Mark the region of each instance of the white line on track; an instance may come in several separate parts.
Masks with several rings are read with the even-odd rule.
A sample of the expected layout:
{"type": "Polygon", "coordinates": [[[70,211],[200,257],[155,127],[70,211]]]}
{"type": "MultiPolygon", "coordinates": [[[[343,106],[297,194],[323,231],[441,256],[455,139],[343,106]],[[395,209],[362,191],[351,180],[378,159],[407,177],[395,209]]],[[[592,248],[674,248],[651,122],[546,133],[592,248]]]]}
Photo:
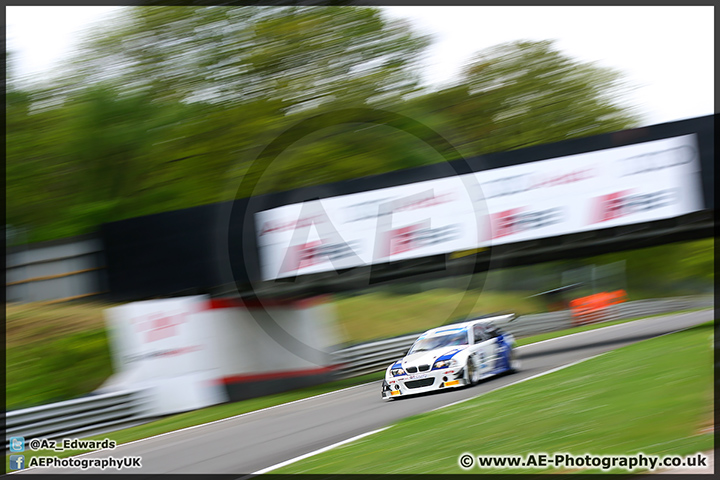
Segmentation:
{"type": "MultiPolygon", "coordinates": [[[[129,445],[137,444],[141,442],[158,438],[222,422],[254,414],[261,413],[273,409],[294,404],[328,395],[334,394],[375,383],[375,381],[349,387],[343,389],[325,393],[261,409],[205,423],[167,432],[125,443],[117,445],[116,449],[129,445]]],[[[594,329],[554,338],[518,347],[516,349],[521,349],[529,346],[582,334],[598,330],[602,330],[623,325],[625,323],[616,325],[594,329]]],[[[74,458],[92,454],[98,451],[91,451],[71,456],[74,458]]],[[[34,469],[37,467],[31,467],[26,469],[10,472],[7,473],[18,473],[28,470],[34,469]]]]}
{"type": "MultiPolygon", "coordinates": [[[[252,473],[251,475],[258,475],[266,473],[316,455],[328,451],[337,447],[354,441],[390,428],[390,426],[371,431],[322,448],[314,451],[279,463],[252,473]]],[[[517,384],[528,380],[546,375],[599,356],[604,355],[604,353],[589,357],[558,367],[549,370],[511,383],[481,394],[436,408],[430,411],[435,411],[471,400],[488,393],[496,391],[502,388],[517,384]]]]}
{"type": "Polygon", "coordinates": [[[390,428],[389,426],[361,434],[353,437],[317,450],[268,467],[255,472],[251,475],[260,475],[307,458],[308,458],[343,445],[390,428]]]}

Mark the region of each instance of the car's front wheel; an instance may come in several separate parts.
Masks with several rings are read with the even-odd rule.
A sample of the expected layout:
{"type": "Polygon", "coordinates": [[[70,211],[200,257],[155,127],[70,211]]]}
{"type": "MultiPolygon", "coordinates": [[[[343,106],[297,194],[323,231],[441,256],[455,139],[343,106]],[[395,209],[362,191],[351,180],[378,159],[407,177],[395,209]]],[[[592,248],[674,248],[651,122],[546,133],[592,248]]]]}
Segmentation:
{"type": "Polygon", "coordinates": [[[391,391],[391,389],[389,385],[385,379],[383,379],[381,397],[385,400],[393,400],[392,396],[385,396],[385,393],[391,391]]]}

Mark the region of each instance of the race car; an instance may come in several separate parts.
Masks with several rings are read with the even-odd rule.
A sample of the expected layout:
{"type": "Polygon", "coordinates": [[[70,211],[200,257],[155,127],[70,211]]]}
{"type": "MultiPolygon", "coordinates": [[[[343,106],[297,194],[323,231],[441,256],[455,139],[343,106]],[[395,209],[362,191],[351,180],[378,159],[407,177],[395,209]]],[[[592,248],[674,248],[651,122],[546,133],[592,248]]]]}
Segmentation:
{"type": "Polygon", "coordinates": [[[492,317],[475,319],[432,329],[419,336],[410,349],[405,357],[389,366],[382,384],[382,399],[389,399],[444,389],[475,385],[483,379],[503,373],[511,373],[518,370],[519,364],[515,354],[515,340],[512,334],[505,333],[495,325],[495,321],[512,319],[515,315],[504,315],[492,317]]]}

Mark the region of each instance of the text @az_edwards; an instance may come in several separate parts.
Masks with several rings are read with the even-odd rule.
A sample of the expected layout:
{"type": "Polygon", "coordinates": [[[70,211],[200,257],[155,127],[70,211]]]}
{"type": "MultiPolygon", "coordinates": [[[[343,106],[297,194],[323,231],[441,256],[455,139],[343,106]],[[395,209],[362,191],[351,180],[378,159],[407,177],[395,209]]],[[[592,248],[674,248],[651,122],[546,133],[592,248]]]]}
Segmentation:
{"type": "Polygon", "coordinates": [[[117,442],[111,439],[95,440],[83,440],[75,438],[69,438],[57,440],[53,440],[45,438],[36,438],[27,442],[29,449],[33,451],[44,450],[52,450],[58,452],[63,452],[69,450],[112,450],[117,446],[117,442]]]}

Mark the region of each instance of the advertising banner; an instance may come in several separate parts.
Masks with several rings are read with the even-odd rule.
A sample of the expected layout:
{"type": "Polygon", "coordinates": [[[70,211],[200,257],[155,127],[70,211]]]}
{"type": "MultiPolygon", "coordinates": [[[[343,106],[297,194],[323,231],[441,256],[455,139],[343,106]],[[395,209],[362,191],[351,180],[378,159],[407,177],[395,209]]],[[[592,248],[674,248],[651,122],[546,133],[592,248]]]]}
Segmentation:
{"type": "Polygon", "coordinates": [[[208,301],[205,296],[188,297],[143,301],[110,308],[104,312],[108,326],[115,373],[108,382],[116,388],[143,388],[148,393],[147,406],[151,415],[164,415],[213,405],[227,400],[225,393],[212,382],[217,376],[213,332],[201,315],[208,301]]]}
{"type": "Polygon", "coordinates": [[[473,187],[474,178],[456,176],[285,206],[258,213],[256,217],[258,229],[258,244],[264,279],[270,279],[432,255],[437,253],[471,248],[484,238],[489,239],[490,231],[483,203],[472,199],[471,195],[480,191],[473,187]]]}
{"type": "Polygon", "coordinates": [[[105,313],[111,333],[111,340],[113,344],[114,367],[116,372],[123,372],[130,369],[140,369],[145,379],[160,378],[170,374],[189,373],[208,369],[208,360],[207,329],[196,320],[196,315],[202,308],[206,300],[205,296],[197,296],[136,302],[108,309],[105,313]]]}
{"type": "Polygon", "coordinates": [[[255,213],[263,281],[273,279],[427,256],[676,217],[703,209],[696,135],[692,134],[433,180],[288,205],[255,213]]]}

